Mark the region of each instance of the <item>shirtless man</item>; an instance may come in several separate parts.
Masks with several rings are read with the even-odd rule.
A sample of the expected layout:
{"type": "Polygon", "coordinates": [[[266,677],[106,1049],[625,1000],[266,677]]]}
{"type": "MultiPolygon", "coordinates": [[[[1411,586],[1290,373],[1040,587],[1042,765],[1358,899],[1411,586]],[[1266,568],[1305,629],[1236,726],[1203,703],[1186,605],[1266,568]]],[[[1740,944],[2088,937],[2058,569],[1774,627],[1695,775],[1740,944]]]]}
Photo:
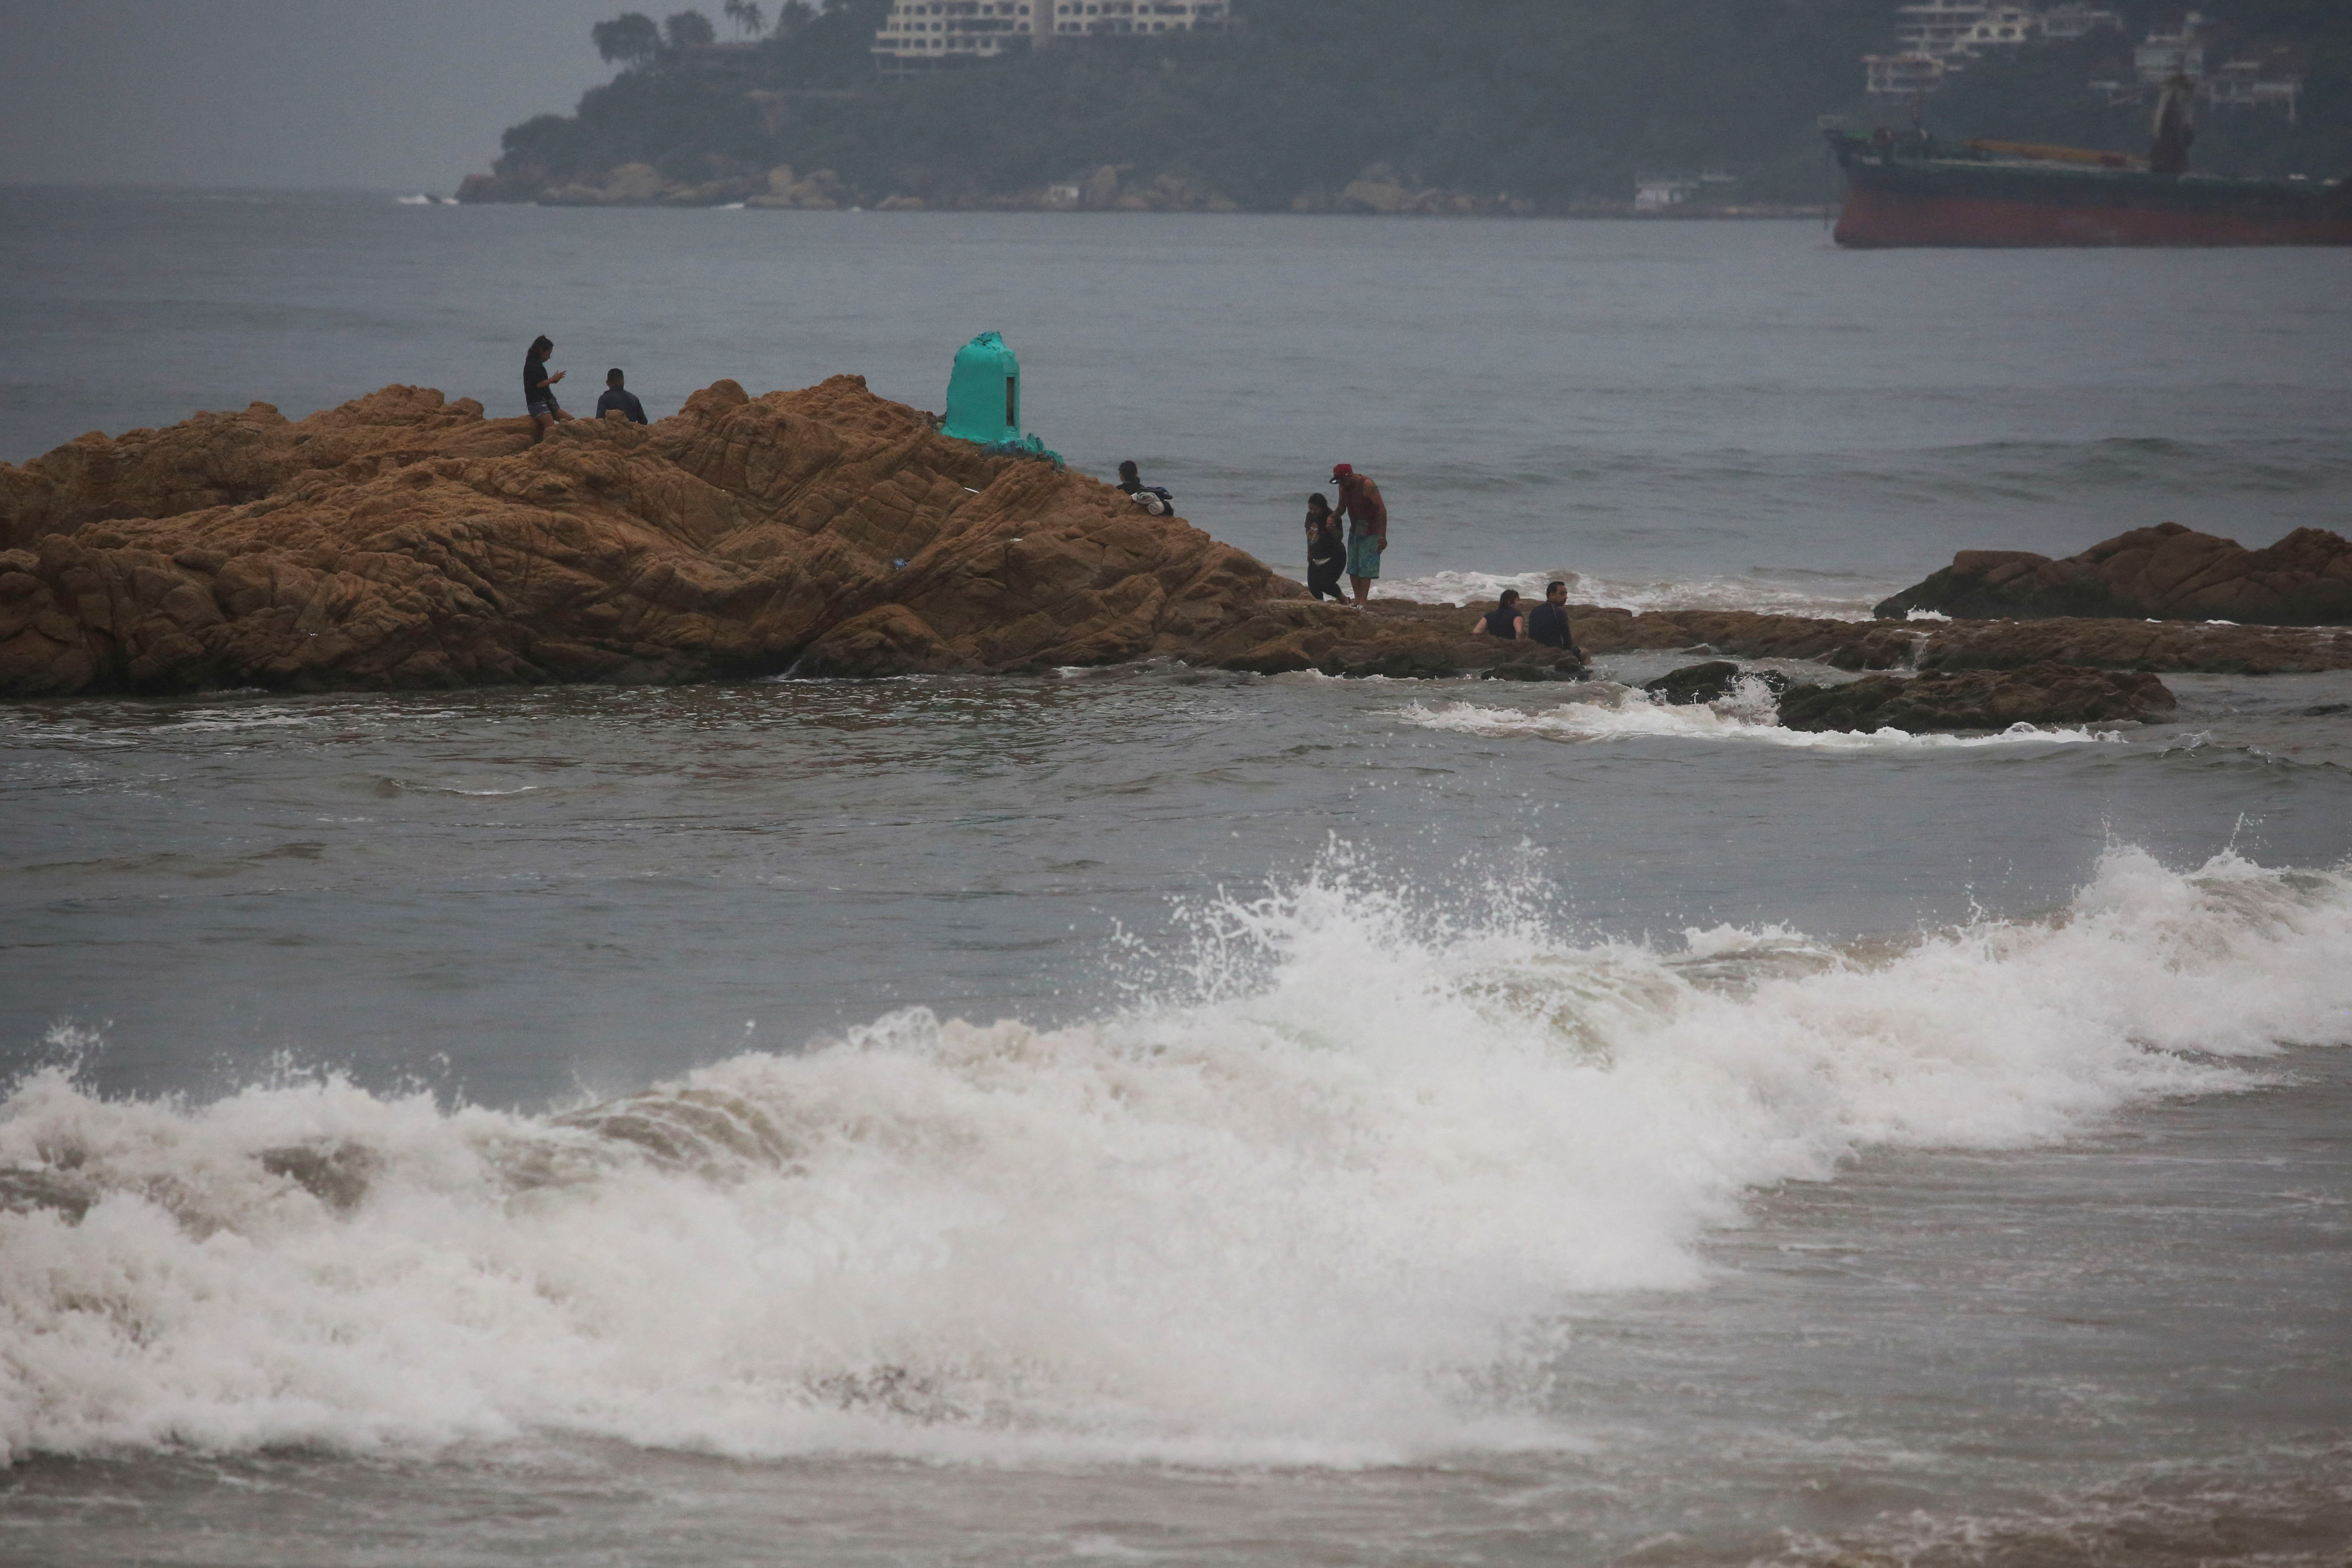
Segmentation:
{"type": "Polygon", "coordinates": [[[1381,559],[1388,541],[1388,514],[1378,485],[1369,478],[1357,473],[1349,463],[1339,463],[1332,471],[1331,481],[1338,487],[1340,500],[1335,512],[1349,519],[1348,568],[1358,608],[1368,605],[1371,584],[1380,574],[1381,559]]]}

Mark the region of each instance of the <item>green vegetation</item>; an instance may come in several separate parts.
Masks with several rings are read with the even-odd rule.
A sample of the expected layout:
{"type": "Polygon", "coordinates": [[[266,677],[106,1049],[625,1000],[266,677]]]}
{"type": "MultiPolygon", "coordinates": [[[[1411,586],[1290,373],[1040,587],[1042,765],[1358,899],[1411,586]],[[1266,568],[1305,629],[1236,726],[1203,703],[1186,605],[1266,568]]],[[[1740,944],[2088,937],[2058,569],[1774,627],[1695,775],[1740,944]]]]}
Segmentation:
{"type": "MultiPolygon", "coordinates": [[[[824,178],[795,186],[798,205],[914,198],[937,206],[1043,201],[1049,184],[1082,184],[1089,205],[1321,206],[1366,175],[1402,189],[1433,188],[1543,211],[1630,197],[1636,172],[1729,171],[1731,200],[1818,202],[1828,190],[1816,117],[1906,121],[1863,100],[1861,54],[1892,49],[1895,0],[1245,0],[1238,33],[1090,40],[906,79],[880,78],[867,49],[888,0],[835,0],[820,13],[788,0],[763,38],[757,6],[730,5],[728,18],[757,40],[711,47],[714,31],[700,13],[623,16],[594,28],[594,45],[623,69],[567,117],[545,116],[508,131],[495,175],[467,183],[472,199],[535,199],[552,187],[576,199],[786,200],[768,173],[779,164],[824,178]],[[617,197],[612,172],[630,164],[652,170],[617,197]]],[[[2339,0],[2213,0],[2206,6],[2249,37],[2285,39],[2307,50],[2308,84],[2299,125],[2272,110],[2209,111],[2199,167],[2352,174],[2352,12],[2339,0]]],[[[1976,67],[1922,107],[1925,123],[1940,133],[2064,141],[2137,151],[2145,143],[2145,109],[2107,106],[2085,84],[2157,16],[2154,6],[2125,6],[2136,32],[2038,47],[1976,67]]]]}

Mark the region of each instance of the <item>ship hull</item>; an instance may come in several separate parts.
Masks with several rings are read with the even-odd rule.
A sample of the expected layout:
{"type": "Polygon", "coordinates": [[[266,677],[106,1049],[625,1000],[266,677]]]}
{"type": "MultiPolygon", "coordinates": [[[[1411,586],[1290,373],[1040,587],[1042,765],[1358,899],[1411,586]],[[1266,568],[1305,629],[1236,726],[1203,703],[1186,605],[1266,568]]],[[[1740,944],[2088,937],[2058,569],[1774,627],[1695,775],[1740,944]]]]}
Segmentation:
{"type": "Polygon", "coordinates": [[[1960,162],[1846,157],[1847,199],[1833,237],[1852,248],[1951,247],[2352,246],[2352,193],[2345,186],[1960,162]]]}

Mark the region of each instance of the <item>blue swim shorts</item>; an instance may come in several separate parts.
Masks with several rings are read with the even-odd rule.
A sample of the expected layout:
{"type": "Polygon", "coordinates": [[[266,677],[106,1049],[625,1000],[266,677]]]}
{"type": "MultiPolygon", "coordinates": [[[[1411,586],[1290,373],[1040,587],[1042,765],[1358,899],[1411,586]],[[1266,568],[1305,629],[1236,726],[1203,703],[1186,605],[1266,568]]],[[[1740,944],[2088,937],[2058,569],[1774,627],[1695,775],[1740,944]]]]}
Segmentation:
{"type": "Polygon", "coordinates": [[[1369,579],[1379,578],[1381,551],[1380,539],[1373,534],[1349,541],[1347,572],[1352,576],[1369,579]]]}

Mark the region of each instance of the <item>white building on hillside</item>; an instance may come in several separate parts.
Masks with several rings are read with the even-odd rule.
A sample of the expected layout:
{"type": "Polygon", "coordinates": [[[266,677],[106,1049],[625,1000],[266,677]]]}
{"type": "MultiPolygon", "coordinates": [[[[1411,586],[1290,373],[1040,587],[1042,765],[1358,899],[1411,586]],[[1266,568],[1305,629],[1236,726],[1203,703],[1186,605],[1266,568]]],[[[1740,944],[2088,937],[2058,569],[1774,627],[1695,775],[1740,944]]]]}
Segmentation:
{"type": "Polygon", "coordinates": [[[1054,34],[1057,39],[1076,36],[1109,37],[1189,31],[1223,31],[1231,16],[1228,0],[1050,0],[1054,34]]]}
{"type": "Polygon", "coordinates": [[[2177,74],[2197,80],[2204,76],[2206,18],[2199,12],[2189,11],[2175,28],[2154,27],[2134,52],[2135,72],[2143,83],[2160,85],[2177,74]]]}
{"type": "Polygon", "coordinates": [[[1024,45],[1046,28],[1041,24],[1053,0],[895,0],[870,47],[885,71],[903,70],[949,59],[991,58],[1000,54],[1017,40],[1024,45]]]}
{"type": "Polygon", "coordinates": [[[2009,0],[1913,0],[1895,8],[1895,29],[1900,48],[1896,54],[1864,56],[1868,92],[1875,99],[1910,99],[1936,89],[1946,77],[1999,51],[2020,48],[2042,40],[2077,38],[2101,28],[2121,28],[2123,20],[2116,11],[2081,0],[2069,0],[2047,8],[2009,0]]]}
{"type": "Polygon", "coordinates": [[[1229,21],[1229,0],[895,0],[870,48],[886,74],[899,74],[944,61],[993,58],[1011,49],[1087,37],[1224,30],[1229,21]]]}

